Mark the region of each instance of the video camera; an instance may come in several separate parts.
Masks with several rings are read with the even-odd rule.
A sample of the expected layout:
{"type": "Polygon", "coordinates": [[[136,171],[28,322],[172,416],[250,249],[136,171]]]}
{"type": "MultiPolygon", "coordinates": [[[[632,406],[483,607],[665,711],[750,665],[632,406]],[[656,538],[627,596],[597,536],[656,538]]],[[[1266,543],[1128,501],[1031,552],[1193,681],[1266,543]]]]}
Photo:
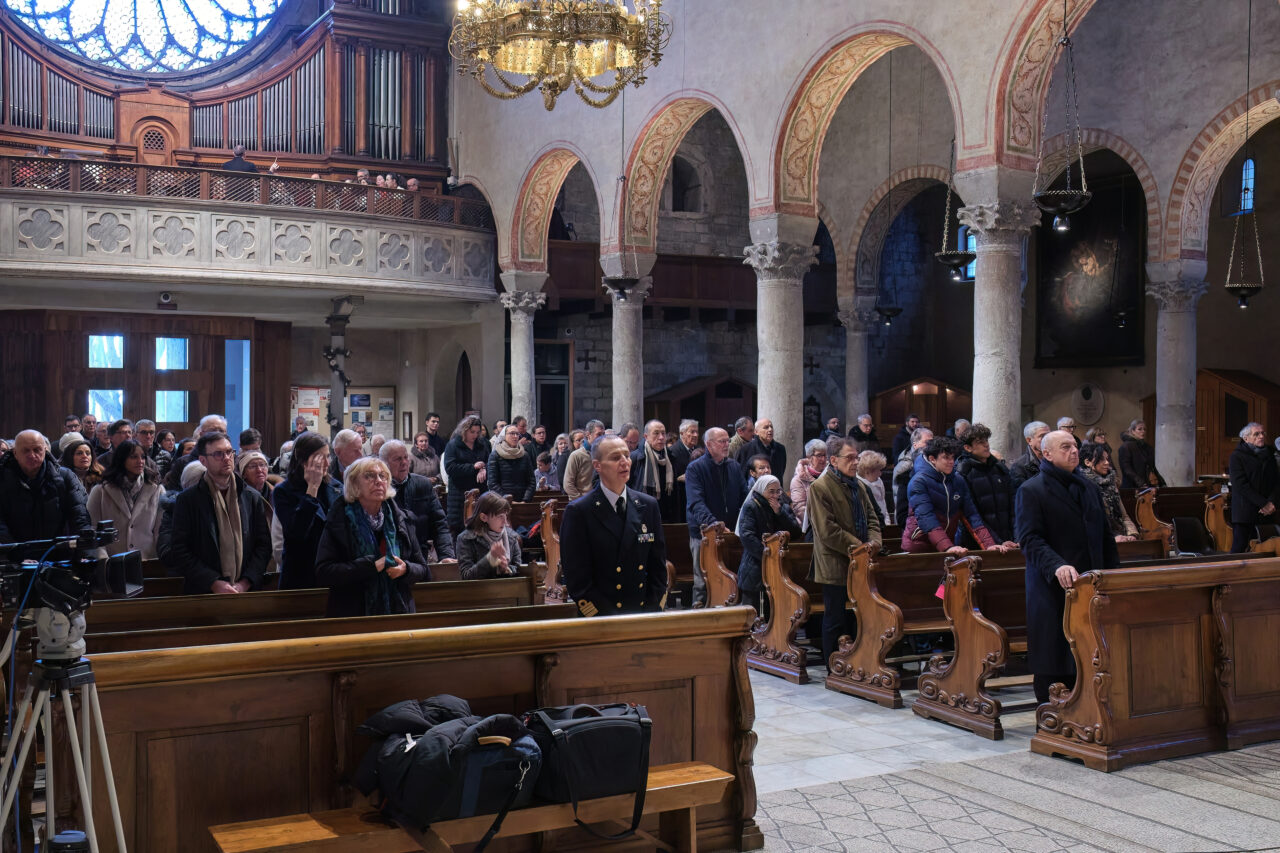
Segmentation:
{"type": "Polygon", "coordinates": [[[39,641],[37,653],[40,658],[51,660],[76,659],[85,652],[83,609],[90,606],[95,592],[114,597],[131,597],[142,592],[141,553],[135,550],[103,558],[96,551],[117,540],[118,534],[111,520],[102,520],[94,529],[84,531],[78,536],[0,545],[0,606],[14,613],[15,628],[36,627],[39,641]]]}

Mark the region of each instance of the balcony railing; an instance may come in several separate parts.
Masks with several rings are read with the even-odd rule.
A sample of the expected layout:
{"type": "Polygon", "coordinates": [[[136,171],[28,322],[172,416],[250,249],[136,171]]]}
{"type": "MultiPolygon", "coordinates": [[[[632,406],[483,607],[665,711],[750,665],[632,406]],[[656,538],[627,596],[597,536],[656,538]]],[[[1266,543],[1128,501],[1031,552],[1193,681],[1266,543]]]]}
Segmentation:
{"type": "Polygon", "coordinates": [[[496,228],[489,205],[476,200],[405,190],[388,190],[372,185],[277,176],[270,173],[248,173],[103,161],[0,156],[0,188],[255,204],[289,208],[374,215],[492,232],[496,228]]]}

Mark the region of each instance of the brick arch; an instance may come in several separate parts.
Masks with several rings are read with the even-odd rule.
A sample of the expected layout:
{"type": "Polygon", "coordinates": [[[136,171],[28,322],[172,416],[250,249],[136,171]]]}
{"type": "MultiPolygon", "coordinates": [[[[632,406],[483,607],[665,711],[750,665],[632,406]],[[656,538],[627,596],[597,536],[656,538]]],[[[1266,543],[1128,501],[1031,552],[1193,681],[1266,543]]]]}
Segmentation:
{"type": "Polygon", "coordinates": [[[932,164],[922,164],[898,170],[874,190],[860,213],[841,259],[843,267],[852,256],[852,275],[841,280],[845,288],[852,286],[852,292],[839,294],[842,304],[861,293],[870,294],[878,284],[880,254],[889,229],[897,215],[920,193],[937,183],[946,184],[950,172],[944,167],[932,164]],[[892,189],[892,210],[888,203],[892,189]]]}
{"type": "MultiPolygon", "coordinates": [[[[1060,52],[1057,41],[1062,31],[1063,15],[1063,0],[1035,0],[1032,10],[1024,18],[1024,24],[1013,40],[1014,49],[1008,52],[997,86],[993,87],[996,101],[992,106],[997,128],[997,160],[1030,169],[1034,164],[1040,139],[1041,123],[1048,86],[1060,52]]],[[[1095,4],[1096,0],[1067,0],[1068,32],[1074,32],[1080,22],[1095,4]]]]}
{"type": "MultiPolygon", "coordinates": [[[[641,128],[627,163],[625,192],[621,193],[618,245],[627,251],[656,252],[659,209],[664,181],[678,147],[694,124],[710,111],[717,108],[728,121],[728,114],[708,99],[700,95],[679,95],[666,103],[658,106],[641,128]]],[[[602,247],[602,253],[613,247],[602,247]]],[[[739,151],[744,148],[739,138],[739,151]]]]}
{"type": "MultiPolygon", "coordinates": [[[[1125,160],[1137,176],[1144,193],[1147,213],[1147,260],[1157,260],[1160,256],[1163,234],[1160,197],[1156,180],[1141,154],[1123,138],[1106,130],[1094,128],[1087,128],[1082,130],[1084,154],[1102,150],[1110,150],[1125,160]]],[[[1068,159],[1075,153],[1068,148],[1067,136],[1064,132],[1051,138],[1045,142],[1044,174],[1052,181],[1065,169],[1068,159]]]]}
{"type": "Polygon", "coordinates": [[[548,234],[555,200],[570,170],[585,158],[578,152],[565,145],[559,144],[538,156],[527,171],[515,204],[509,238],[506,247],[500,247],[500,265],[503,270],[515,270],[545,272],[547,268],[548,234]]]}
{"type": "Polygon", "coordinates": [[[960,101],[949,68],[937,50],[917,32],[901,25],[879,22],[872,29],[850,33],[838,38],[834,47],[825,50],[807,69],[801,78],[782,121],[780,136],[775,146],[773,211],[808,216],[817,215],[818,170],[822,145],[834,115],[847,92],[866,69],[895,48],[911,45],[921,50],[934,64],[947,90],[956,127],[963,127],[959,113],[960,101]]]}
{"type": "Polygon", "coordinates": [[[1202,259],[1206,258],[1209,207],[1218,182],[1227,163],[1244,143],[1245,117],[1248,113],[1250,133],[1280,116],[1280,101],[1276,98],[1280,89],[1280,80],[1274,80],[1257,88],[1233,102],[1215,117],[1200,133],[1184,155],[1173,182],[1167,208],[1161,260],[1202,259]]]}

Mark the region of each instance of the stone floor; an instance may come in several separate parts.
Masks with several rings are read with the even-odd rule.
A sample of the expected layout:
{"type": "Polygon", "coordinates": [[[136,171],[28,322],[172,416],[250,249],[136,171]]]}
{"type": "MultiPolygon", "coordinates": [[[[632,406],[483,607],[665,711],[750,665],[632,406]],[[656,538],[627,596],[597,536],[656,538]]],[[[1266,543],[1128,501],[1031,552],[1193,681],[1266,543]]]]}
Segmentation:
{"type": "MultiPolygon", "coordinates": [[[[799,686],[752,671],[759,741],[754,768],[760,802],[756,818],[766,837],[765,851],[1028,851],[1032,853],[1103,851],[1280,851],[1280,741],[1243,750],[1154,763],[1108,774],[1088,770],[1078,763],[1031,754],[1027,745],[1035,727],[1031,710],[1004,717],[1005,740],[993,742],[944,724],[923,720],[909,710],[914,693],[904,694],[906,708],[894,711],[823,688],[821,668],[810,668],[811,684],[799,686]]],[[[1030,700],[1029,688],[1001,692],[1002,703],[1030,700]]]]}

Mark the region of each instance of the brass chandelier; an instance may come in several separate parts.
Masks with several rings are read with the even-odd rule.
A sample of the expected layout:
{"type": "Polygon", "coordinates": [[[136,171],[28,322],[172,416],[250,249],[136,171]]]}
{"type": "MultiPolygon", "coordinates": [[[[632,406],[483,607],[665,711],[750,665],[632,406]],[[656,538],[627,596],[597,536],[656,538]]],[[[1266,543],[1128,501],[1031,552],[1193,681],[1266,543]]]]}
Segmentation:
{"type": "Polygon", "coordinates": [[[627,0],[459,0],[450,39],[450,52],[461,75],[471,75],[489,94],[506,101],[540,88],[546,109],[552,111],[559,96],[572,88],[585,103],[598,109],[608,106],[628,84],[638,87],[645,82],[648,71],[659,63],[671,36],[671,22],[661,11],[662,0],[630,0],[631,12],[627,0]]]}

